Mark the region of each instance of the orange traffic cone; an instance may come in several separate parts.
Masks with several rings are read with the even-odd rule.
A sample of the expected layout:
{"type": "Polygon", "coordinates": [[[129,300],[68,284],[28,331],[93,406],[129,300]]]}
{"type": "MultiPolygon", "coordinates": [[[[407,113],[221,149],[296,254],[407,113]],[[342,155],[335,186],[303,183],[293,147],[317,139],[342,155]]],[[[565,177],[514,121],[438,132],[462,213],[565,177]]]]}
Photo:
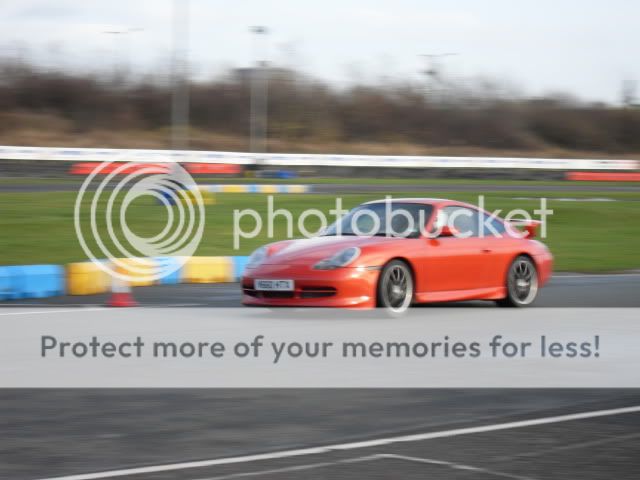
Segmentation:
{"type": "Polygon", "coordinates": [[[132,295],[130,286],[128,282],[116,276],[112,276],[112,281],[111,296],[107,302],[107,306],[114,307],[131,307],[138,306],[132,295]]]}

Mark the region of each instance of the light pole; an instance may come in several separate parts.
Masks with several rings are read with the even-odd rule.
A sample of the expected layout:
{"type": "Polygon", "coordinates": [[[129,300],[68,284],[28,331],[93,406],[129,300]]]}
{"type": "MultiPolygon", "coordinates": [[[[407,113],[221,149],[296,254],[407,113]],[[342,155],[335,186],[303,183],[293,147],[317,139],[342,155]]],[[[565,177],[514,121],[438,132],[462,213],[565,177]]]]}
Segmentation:
{"type": "Polygon", "coordinates": [[[118,56],[122,59],[124,72],[128,73],[129,68],[130,42],[130,34],[144,31],[144,28],[130,27],[120,29],[116,29],[103,31],[104,34],[112,35],[114,39],[113,46],[113,56],[114,70],[117,71],[118,56]],[[120,46],[122,50],[121,55],[118,55],[118,40],[122,40],[120,46]]]}
{"type": "Polygon", "coordinates": [[[429,81],[428,84],[428,88],[432,91],[429,93],[437,93],[436,86],[440,87],[444,92],[444,81],[441,75],[441,65],[440,61],[442,58],[459,55],[456,53],[443,53],[439,54],[426,54],[420,55],[428,61],[427,68],[424,73],[429,81]]]}
{"type": "Polygon", "coordinates": [[[250,83],[250,151],[255,154],[262,153],[267,151],[267,107],[268,85],[268,63],[266,59],[266,47],[261,41],[262,37],[266,37],[268,31],[266,27],[262,26],[252,26],[249,31],[253,34],[253,65],[251,69],[250,83]]]}
{"type": "Polygon", "coordinates": [[[189,11],[189,0],[173,0],[173,44],[171,66],[171,81],[172,89],[171,112],[171,150],[186,150],[189,146],[189,97],[188,74],[189,70],[188,59],[189,11]]]}

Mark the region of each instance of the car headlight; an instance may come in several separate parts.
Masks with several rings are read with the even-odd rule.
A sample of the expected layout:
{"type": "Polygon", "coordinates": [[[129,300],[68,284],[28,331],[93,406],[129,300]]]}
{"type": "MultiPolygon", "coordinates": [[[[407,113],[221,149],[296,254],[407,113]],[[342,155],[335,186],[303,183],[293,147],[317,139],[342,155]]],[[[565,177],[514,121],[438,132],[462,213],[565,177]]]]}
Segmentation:
{"type": "Polygon", "coordinates": [[[360,254],[360,249],[356,247],[350,247],[340,251],[332,256],[317,263],[313,268],[323,270],[328,270],[346,266],[358,258],[360,254]]]}
{"type": "Polygon", "coordinates": [[[258,266],[267,258],[268,254],[266,247],[260,247],[252,253],[249,257],[247,261],[246,268],[254,268],[258,266]]]}

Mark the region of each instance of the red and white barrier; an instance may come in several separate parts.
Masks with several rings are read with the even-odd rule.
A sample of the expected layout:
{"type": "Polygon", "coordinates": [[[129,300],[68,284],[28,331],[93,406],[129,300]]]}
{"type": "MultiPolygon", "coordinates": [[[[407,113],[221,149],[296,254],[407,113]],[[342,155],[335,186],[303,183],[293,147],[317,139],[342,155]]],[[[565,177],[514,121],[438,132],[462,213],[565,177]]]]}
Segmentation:
{"type": "Polygon", "coordinates": [[[566,179],[572,181],[594,181],[617,182],[640,182],[640,173],[630,172],[567,172],[565,176],[566,179]]]}
{"type": "Polygon", "coordinates": [[[359,155],[295,154],[256,154],[240,152],[154,150],[124,149],[66,148],[0,146],[0,159],[15,160],[50,161],[105,162],[163,163],[172,162],[202,164],[247,165],[256,164],[268,166],[305,166],[310,167],[323,166],[411,168],[466,168],[511,169],[618,171],[640,170],[640,162],[636,160],[598,159],[566,159],[502,157],[405,156],[359,155]]]}

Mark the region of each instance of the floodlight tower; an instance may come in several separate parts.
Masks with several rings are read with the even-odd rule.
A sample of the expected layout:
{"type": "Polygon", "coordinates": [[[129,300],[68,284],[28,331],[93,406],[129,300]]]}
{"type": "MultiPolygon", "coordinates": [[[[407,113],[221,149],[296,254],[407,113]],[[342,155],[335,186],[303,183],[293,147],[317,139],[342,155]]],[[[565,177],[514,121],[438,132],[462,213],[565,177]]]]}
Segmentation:
{"type": "Polygon", "coordinates": [[[188,150],[189,142],[189,94],[188,77],[189,73],[188,56],[189,16],[189,0],[173,0],[173,40],[171,66],[171,85],[172,89],[171,112],[171,150],[188,150]]]}
{"type": "Polygon", "coordinates": [[[113,49],[113,55],[114,69],[117,69],[118,58],[121,58],[125,72],[128,71],[130,63],[129,59],[130,51],[130,34],[144,31],[144,28],[132,27],[127,27],[125,28],[116,28],[103,31],[104,34],[110,35],[114,38],[113,49]],[[117,51],[121,49],[121,53],[117,51]]]}
{"type": "Polygon", "coordinates": [[[266,58],[266,37],[268,33],[268,29],[264,26],[253,26],[249,29],[253,36],[253,64],[250,71],[250,151],[255,154],[267,152],[267,113],[268,91],[268,62],[266,58]]]}
{"type": "Polygon", "coordinates": [[[423,71],[427,78],[427,87],[430,92],[435,92],[439,89],[443,90],[446,86],[441,73],[441,66],[442,68],[441,60],[446,57],[459,55],[456,53],[440,53],[438,54],[422,54],[421,56],[426,59],[427,65],[426,70],[423,71]]]}

